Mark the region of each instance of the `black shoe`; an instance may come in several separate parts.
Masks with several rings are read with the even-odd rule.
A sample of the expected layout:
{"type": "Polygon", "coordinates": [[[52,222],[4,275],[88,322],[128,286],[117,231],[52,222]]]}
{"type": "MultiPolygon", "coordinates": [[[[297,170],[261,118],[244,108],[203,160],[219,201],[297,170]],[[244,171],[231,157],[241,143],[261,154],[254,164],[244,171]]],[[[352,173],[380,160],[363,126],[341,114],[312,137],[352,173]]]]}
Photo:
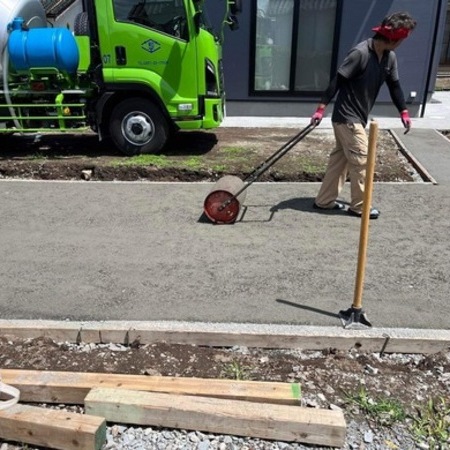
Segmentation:
{"type": "Polygon", "coordinates": [[[313,207],[314,209],[325,210],[327,211],[332,210],[341,210],[345,209],[345,205],[339,202],[335,202],[333,206],[330,208],[321,207],[319,206],[314,202],[313,207]]]}
{"type": "MultiPolygon", "coordinates": [[[[369,219],[377,219],[380,215],[380,213],[377,209],[373,208],[370,211],[369,219]]],[[[350,216],[358,217],[361,218],[362,214],[363,213],[359,213],[351,209],[348,209],[347,212],[350,216]]]]}

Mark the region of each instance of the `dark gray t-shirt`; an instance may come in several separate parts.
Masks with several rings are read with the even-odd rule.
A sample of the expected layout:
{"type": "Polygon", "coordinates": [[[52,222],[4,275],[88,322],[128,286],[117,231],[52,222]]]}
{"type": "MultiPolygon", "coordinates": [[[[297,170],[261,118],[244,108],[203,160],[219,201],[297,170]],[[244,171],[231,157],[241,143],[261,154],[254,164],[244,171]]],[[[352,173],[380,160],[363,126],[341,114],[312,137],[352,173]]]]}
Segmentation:
{"type": "Polygon", "coordinates": [[[396,57],[394,51],[385,51],[380,62],[373,48],[373,39],[369,39],[360,43],[350,51],[337,71],[345,80],[339,90],[334,107],[332,117],[332,122],[345,123],[361,123],[366,126],[369,114],[374,104],[382,85],[386,80],[395,81],[399,81],[396,57]]]}

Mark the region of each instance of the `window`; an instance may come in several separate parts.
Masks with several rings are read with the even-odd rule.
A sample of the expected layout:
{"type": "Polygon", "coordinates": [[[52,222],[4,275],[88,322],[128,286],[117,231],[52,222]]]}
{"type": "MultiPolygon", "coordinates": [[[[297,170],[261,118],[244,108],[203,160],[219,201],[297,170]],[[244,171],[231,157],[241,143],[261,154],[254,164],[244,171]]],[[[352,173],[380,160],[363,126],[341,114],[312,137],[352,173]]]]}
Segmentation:
{"type": "Polygon", "coordinates": [[[188,33],[186,15],[182,0],[113,0],[116,21],[132,22],[146,26],[173,36],[179,38],[188,40],[188,33]]]}
{"type": "Polygon", "coordinates": [[[289,89],[290,65],[292,42],[293,18],[294,0],[257,0],[256,42],[255,57],[255,90],[266,90],[276,91],[289,89]]]}
{"type": "Polygon", "coordinates": [[[308,93],[323,91],[328,85],[332,63],[335,26],[338,0],[256,0],[255,58],[253,92],[265,92],[308,93]]]}

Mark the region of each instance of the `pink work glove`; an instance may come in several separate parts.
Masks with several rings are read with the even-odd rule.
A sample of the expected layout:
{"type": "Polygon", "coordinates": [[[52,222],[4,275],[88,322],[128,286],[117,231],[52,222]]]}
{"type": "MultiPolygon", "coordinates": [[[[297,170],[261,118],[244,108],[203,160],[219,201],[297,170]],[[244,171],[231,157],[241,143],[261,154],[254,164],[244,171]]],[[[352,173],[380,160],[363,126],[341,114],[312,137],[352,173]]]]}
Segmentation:
{"type": "Polygon", "coordinates": [[[401,119],[402,122],[405,128],[405,132],[404,134],[408,133],[410,131],[412,124],[412,123],[411,119],[407,110],[405,110],[400,113],[401,119]]]}
{"type": "Polygon", "coordinates": [[[310,124],[319,125],[323,118],[324,112],[325,112],[325,108],[323,107],[318,107],[317,109],[311,118],[310,124]]]}

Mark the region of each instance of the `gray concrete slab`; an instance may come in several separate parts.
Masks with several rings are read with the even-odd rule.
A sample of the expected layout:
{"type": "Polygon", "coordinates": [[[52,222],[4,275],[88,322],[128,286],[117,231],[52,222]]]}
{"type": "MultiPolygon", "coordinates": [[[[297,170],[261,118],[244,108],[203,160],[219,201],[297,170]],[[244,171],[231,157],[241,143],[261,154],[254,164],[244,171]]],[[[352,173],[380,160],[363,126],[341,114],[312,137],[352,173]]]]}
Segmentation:
{"type": "MultiPolygon", "coordinates": [[[[245,216],[235,225],[216,226],[201,220],[203,201],[212,184],[180,184],[0,181],[1,234],[0,309],[2,319],[139,320],[165,320],[205,322],[265,323],[327,326],[341,324],[336,313],[351,306],[354,291],[361,220],[342,214],[324,214],[312,209],[312,202],[319,184],[254,184],[248,189],[245,216]]],[[[363,300],[363,305],[375,327],[449,329],[450,245],[448,240],[450,195],[449,186],[420,183],[376,184],[373,203],[382,210],[381,219],[371,222],[363,300]]],[[[348,199],[348,186],[342,195],[348,199]]]]}
{"type": "Polygon", "coordinates": [[[450,140],[434,129],[424,129],[414,129],[409,133],[404,135],[403,130],[397,129],[392,130],[396,135],[404,146],[427,171],[437,183],[450,185],[450,140]]]}

